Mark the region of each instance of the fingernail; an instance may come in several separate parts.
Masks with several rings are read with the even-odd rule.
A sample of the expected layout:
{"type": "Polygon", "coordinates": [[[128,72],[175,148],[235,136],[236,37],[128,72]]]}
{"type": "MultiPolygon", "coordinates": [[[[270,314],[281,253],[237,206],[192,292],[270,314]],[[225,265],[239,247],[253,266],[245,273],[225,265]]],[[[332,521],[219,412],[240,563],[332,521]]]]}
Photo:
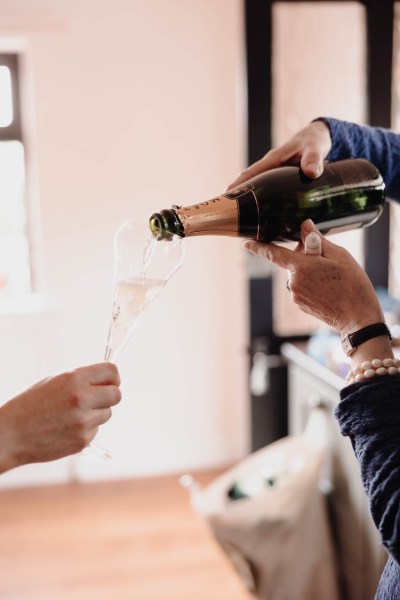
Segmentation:
{"type": "Polygon", "coordinates": [[[310,232],[306,237],[305,242],[304,240],[305,252],[306,254],[321,255],[322,251],[322,246],[321,237],[315,232],[310,232]]]}
{"type": "Polygon", "coordinates": [[[318,177],[321,173],[321,166],[317,163],[310,163],[307,165],[307,169],[311,172],[313,173],[314,177],[318,177]]]}

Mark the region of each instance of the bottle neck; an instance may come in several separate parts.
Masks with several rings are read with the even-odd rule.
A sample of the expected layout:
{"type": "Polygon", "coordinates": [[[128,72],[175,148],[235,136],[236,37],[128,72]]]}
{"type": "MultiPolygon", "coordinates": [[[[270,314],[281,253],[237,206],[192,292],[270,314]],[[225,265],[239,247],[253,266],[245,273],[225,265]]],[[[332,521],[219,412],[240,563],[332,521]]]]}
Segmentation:
{"type": "Polygon", "coordinates": [[[183,227],[185,236],[216,235],[230,236],[235,237],[239,235],[239,219],[238,204],[236,198],[229,198],[222,195],[203,203],[191,206],[177,208],[175,211],[183,227]]]}

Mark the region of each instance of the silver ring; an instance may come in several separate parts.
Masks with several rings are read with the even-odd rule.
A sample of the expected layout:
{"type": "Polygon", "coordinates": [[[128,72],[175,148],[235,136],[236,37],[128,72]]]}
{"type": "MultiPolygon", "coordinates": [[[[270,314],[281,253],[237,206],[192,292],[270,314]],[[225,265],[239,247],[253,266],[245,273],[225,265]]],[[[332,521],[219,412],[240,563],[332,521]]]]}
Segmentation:
{"type": "Polygon", "coordinates": [[[285,286],[288,291],[290,292],[291,290],[290,291],[289,279],[287,279],[286,282],[285,286]]]}

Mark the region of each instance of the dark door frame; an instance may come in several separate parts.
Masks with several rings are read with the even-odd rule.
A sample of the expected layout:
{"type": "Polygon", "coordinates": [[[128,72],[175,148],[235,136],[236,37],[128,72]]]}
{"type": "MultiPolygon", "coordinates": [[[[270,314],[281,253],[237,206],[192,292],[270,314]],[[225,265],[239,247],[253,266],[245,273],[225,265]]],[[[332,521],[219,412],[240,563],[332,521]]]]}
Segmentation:
{"type": "MultiPolygon", "coordinates": [[[[272,100],[272,8],[274,1],[299,2],[302,0],[245,0],[245,19],[248,103],[248,161],[249,165],[262,157],[271,146],[272,100]]],[[[366,7],[367,23],[367,103],[368,121],[370,125],[391,128],[391,97],[393,39],[394,7],[395,0],[358,0],[366,7]]],[[[388,206],[374,227],[365,230],[365,268],[374,285],[388,287],[389,241],[390,222],[388,206]]],[[[273,337],[272,304],[271,285],[259,283],[252,286],[256,294],[261,293],[263,298],[251,298],[251,305],[263,307],[257,314],[251,314],[252,330],[263,331],[265,336],[273,337]]],[[[318,2],[328,2],[332,0],[314,0],[318,2]]]]}

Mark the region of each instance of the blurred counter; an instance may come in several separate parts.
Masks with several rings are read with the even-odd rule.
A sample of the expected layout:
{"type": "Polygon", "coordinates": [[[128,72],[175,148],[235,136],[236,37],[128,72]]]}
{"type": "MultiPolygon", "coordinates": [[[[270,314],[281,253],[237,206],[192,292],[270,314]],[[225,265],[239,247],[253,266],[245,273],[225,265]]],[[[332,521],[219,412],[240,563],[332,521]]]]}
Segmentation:
{"type": "MultiPolygon", "coordinates": [[[[386,560],[386,554],[381,544],[370,514],[359,472],[359,466],[353,452],[349,438],[342,437],[335,419],[332,413],[330,433],[333,491],[330,499],[338,509],[337,513],[339,517],[334,525],[338,537],[339,554],[342,558],[343,571],[341,575],[343,586],[342,597],[354,600],[373,600],[379,579],[386,560]]],[[[295,435],[304,431],[312,406],[316,404],[324,406],[331,414],[339,401],[339,390],[345,386],[344,376],[337,373],[347,372],[348,366],[341,360],[335,364],[331,341],[319,346],[318,356],[321,360],[315,360],[316,348],[312,341],[300,344],[286,343],[281,346],[281,353],[287,362],[288,382],[288,423],[289,433],[295,435]],[[309,355],[312,348],[314,355],[309,355]]],[[[334,346],[338,347],[337,337],[334,346]]]]}

